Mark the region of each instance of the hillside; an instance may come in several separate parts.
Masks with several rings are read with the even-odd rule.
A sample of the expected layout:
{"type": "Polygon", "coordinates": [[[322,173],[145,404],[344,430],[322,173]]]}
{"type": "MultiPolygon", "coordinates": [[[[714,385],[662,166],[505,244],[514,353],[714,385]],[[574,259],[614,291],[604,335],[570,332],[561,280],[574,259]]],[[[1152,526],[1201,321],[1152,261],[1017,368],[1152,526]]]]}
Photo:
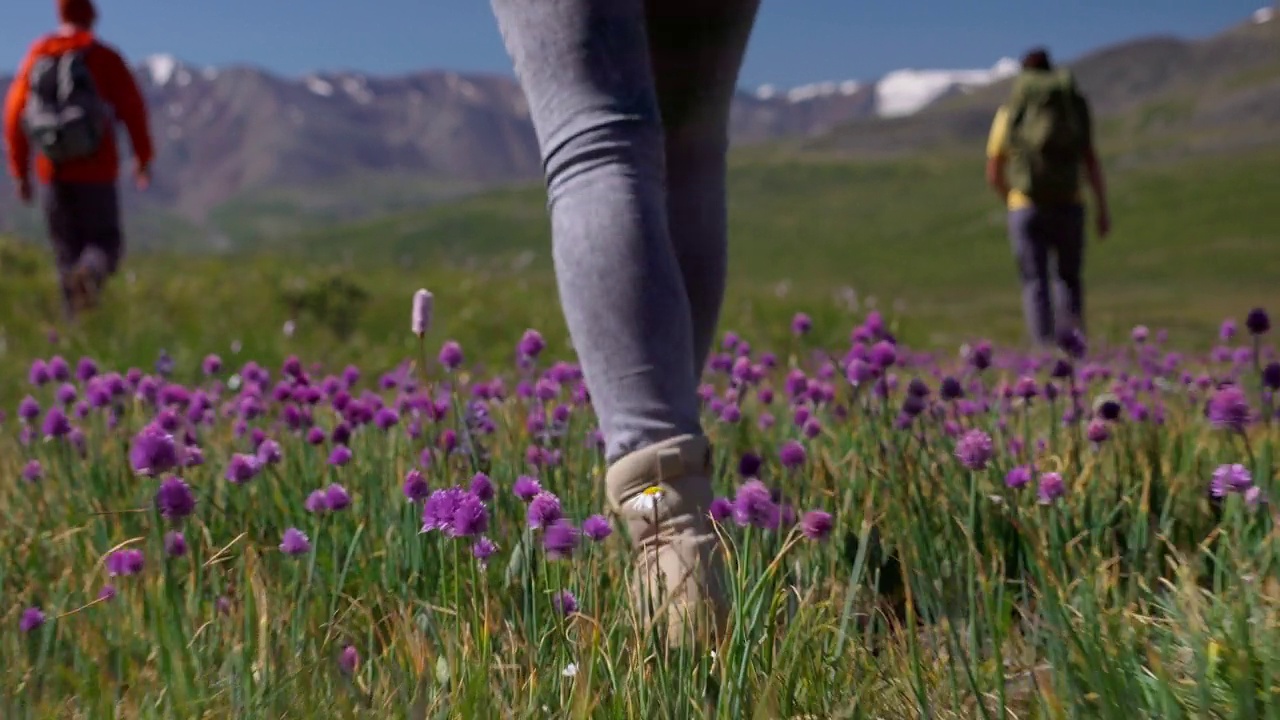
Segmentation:
{"type": "MultiPolygon", "coordinates": [[[[1158,37],[1141,39],[1096,51],[1068,64],[1091,99],[1097,120],[1112,132],[1111,141],[1128,150],[1160,150],[1177,155],[1211,151],[1239,150],[1280,141],[1280,22],[1265,14],[1213,37],[1198,40],[1158,37]]],[[[790,146],[798,151],[851,156],[895,155],[955,144],[981,144],[989,130],[991,115],[1009,91],[1008,80],[949,97],[912,115],[900,118],[851,122],[821,137],[799,140],[790,146]]]]}
{"type": "MultiPolygon", "coordinates": [[[[296,78],[283,77],[252,67],[195,67],[167,55],[140,60],[136,73],[150,106],[158,150],[154,187],[144,196],[126,192],[133,234],[144,246],[175,243],[222,249],[296,231],[301,226],[354,219],[456,198],[460,195],[536,178],[540,165],[523,95],[512,77],[431,70],[392,78],[353,72],[327,72],[296,78]]],[[[905,70],[868,83],[850,80],[815,83],[790,89],[762,88],[738,93],[732,111],[732,139],[737,145],[816,136],[856,117],[908,114],[959,88],[979,86],[1008,74],[1008,59],[986,70],[905,70]]],[[[0,180],[0,228],[31,234],[36,214],[14,210],[6,180],[0,180]]]]}

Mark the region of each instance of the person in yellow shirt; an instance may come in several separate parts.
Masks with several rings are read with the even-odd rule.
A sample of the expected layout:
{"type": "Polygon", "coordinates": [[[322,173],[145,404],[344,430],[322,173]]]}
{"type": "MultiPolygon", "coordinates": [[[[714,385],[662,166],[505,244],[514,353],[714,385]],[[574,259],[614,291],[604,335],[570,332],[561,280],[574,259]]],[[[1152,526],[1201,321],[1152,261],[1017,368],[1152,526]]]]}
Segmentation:
{"type": "Polygon", "coordinates": [[[1023,57],[1022,69],[1010,101],[997,110],[988,136],[986,177],[989,185],[1007,203],[1008,231],[1022,286],[1022,302],[1029,334],[1040,346],[1051,346],[1073,330],[1084,332],[1083,264],[1085,240],[1085,210],[1079,170],[1083,169],[1094,198],[1097,237],[1106,238],[1111,226],[1103,172],[1094,147],[1092,121],[1087,100],[1077,91],[1069,73],[1055,71],[1046,49],[1036,48],[1023,57]],[[1011,127],[1018,121],[1025,120],[1036,101],[1041,103],[1035,110],[1044,114],[1049,106],[1069,109],[1053,131],[1045,130],[1043,116],[1018,128],[1011,127]],[[1060,142],[1048,134],[1067,127],[1075,147],[1068,153],[1055,148],[1053,143],[1060,142]]]}

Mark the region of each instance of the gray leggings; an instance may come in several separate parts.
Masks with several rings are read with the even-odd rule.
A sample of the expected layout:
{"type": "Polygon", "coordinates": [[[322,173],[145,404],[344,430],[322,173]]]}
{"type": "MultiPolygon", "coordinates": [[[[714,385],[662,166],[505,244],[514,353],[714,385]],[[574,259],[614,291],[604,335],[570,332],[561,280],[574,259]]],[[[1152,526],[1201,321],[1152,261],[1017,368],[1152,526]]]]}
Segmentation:
{"type": "Polygon", "coordinates": [[[608,461],[676,435],[701,433],[696,387],[711,347],[724,292],[727,261],[725,176],[730,102],[760,0],[490,0],[527,101],[543,159],[553,238],[553,257],[564,314],[605,439],[608,461]]]}

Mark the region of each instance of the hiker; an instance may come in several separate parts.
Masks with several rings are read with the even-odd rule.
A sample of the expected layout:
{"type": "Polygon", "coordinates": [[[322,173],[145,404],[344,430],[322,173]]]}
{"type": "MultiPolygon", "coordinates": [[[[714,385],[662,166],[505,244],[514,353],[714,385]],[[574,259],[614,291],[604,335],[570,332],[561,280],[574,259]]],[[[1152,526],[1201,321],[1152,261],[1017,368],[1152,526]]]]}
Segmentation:
{"type": "Polygon", "coordinates": [[[119,157],[115,137],[115,122],[125,125],[136,160],[132,174],[139,190],[148,187],[153,151],[145,103],[130,68],[116,50],[98,40],[92,32],[98,15],[91,0],[58,0],[60,28],[36,41],[26,56],[8,92],[4,118],[10,170],[23,204],[31,204],[36,192],[30,176],[30,155],[34,149],[46,227],[53,248],[67,315],[72,317],[96,304],[103,282],[117,270],[124,248],[117,188],[119,157]]]}
{"type": "Polygon", "coordinates": [[[1067,69],[1054,69],[1047,50],[1038,48],[1026,53],[1007,102],[995,113],[987,145],[987,182],[1006,202],[1008,231],[1022,285],[1023,307],[1028,330],[1034,342],[1048,348],[1071,331],[1085,332],[1082,272],[1086,230],[1081,178],[1083,168],[1094,198],[1096,231],[1100,239],[1109,235],[1110,219],[1103,172],[1093,144],[1093,128],[1090,106],[1067,69]]]}
{"type": "Polygon", "coordinates": [[[605,440],[607,502],[629,528],[637,570],[633,591],[642,619],[667,626],[673,644],[684,643],[689,620],[712,619],[718,629],[726,617],[723,561],[708,512],[712,500],[711,449],[701,427],[697,386],[713,342],[726,280],[726,164],[730,103],[760,0],[490,0],[502,36],[527,100],[544,166],[558,286],[564,313],[605,440]]]}

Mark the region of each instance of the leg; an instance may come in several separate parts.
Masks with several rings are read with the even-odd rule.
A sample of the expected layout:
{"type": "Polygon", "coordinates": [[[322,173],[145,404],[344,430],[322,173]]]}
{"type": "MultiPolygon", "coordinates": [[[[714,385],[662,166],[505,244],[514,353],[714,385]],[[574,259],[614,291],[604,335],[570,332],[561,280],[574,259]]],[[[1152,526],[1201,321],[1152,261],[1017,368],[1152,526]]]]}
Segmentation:
{"type": "Polygon", "coordinates": [[[1057,262],[1055,289],[1056,324],[1060,332],[1066,329],[1074,329],[1085,333],[1083,286],[1082,276],[1085,241],[1085,214],[1082,206],[1074,205],[1057,211],[1054,222],[1056,241],[1055,245],[1057,262]]]}
{"type": "Polygon", "coordinates": [[[647,7],[649,41],[659,104],[666,134],[667,204],[670,234],[680,266],[691,309],[695,374],[700,377],[711,349],[723,299],[727,267],[726,159],[729,143],[730,105],[760,0],[648,0],[647,7]]]}
{"type": "Polygon", "coordinates": [[[77,230],[75,219],[78,215],[75,200],[74,186],[55,182],[43,187],[42,207],[47,234],[52,248],[65,312],[68,318],[73,317],[78,309],[76,299],[72,290],[71,276],[84,248],[83,237],[77,230]]]}
{"type": "Polygon", "coordinates": [[[1043,346],[1053,346],[1056,337],[1054,328],[1050,292],[1048,245],[1045,238],[1046,214],[1035,206],[1010,211],[1008,218],[1009,234],[1022,286],[1022,304],[1029,334],[1034,342],[1043,346]]]}
{"type": "Polygon", "coordinates": [[[664,181],[663,132],[654,89],[641,0],[491,0],[498,22],[525,94],[542,151],[552,223],[553,255],[564,312],[606,442],[606,453],[610,463],[632,451],[684,434],[701,435],[694,372],[691,320],[688,299],[668,231],[664,181]]]}
{"type": "Polygon", "coordinates": [[[709,603],[723,619],[723,595],[707,513],[712,497],[709,467],[710,451],[700,426],[689,301],[669,233],[665,184],[664,134],[655,91],[642,0],[490,0],[526,96],[543,157],[551,216],[554,261],[564,312],[605,437],[609,469],[604,480],[609,503],[624,520],[634,547],[637,569],[633,594],[647,622],[661,605],[676,643],[684,638],[685,611],[709,603]],[[661,501],[648,508],[639,504],[650,486],[662,489],[661,501]]]}

